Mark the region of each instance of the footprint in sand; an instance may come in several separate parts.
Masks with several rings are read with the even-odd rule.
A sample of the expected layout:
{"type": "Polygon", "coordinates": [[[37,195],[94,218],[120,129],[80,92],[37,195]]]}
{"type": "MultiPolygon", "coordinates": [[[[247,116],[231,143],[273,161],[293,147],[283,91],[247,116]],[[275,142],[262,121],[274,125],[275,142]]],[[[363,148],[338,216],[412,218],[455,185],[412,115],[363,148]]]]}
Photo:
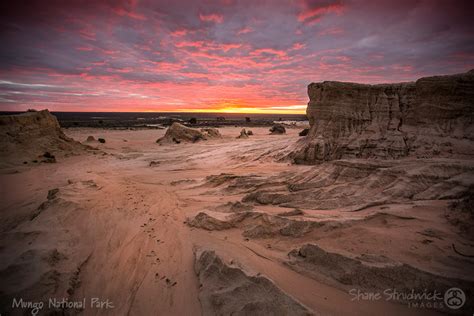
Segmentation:
{"type": "Polygon", "coordinates": [[[176,285],[177,283],[175,280],[174,282],[168,278],[165,279],[167,280],[165,280],[168,287],[172,287],[176,285]]]}

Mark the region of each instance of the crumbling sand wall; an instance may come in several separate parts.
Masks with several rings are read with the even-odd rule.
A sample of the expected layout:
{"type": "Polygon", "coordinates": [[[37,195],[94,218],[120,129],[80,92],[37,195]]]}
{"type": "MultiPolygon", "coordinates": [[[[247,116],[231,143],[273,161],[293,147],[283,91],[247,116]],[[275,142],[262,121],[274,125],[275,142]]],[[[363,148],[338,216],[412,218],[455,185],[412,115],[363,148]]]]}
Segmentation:
{"type": "Polygon", "coordinates": [[[408,156],[415,156],[420,158],[466,156],[471,157],[474,153],[473,147],[474,133],[474,69],[463,74],[422,78],[415,82],[373,85],[327,81],[320,83],[311,83],[308,87],[309,102],[307,112],[311,128],[309,134],[299,145],[293,156],[297,163],[314,163],[321,161],[350,158],[372,158],[395,159],[408,156]]]}

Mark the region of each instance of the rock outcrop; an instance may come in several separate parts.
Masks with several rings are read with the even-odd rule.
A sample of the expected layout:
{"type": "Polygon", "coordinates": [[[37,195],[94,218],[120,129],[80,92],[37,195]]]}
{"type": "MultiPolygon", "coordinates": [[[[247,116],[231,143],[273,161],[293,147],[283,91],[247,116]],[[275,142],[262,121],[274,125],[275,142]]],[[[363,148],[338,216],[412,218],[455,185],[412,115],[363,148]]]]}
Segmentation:
{"type": "Polygon", "coordinates": [[[213,128],[207,127],[209,128],[203,128],[200,130],[204,135],[207,138],[218,138],[222,137],[222,136],[217,128],[213,128]]]}
{"type": "Polygon", "coordinates": [[[246,130],[244,129],[242,129],[239,136],[236,138],[239,139],[248,138],[248,134],[246,130]]]}
{"type": "Polygon", "coordinates": [[[169,127],[164,136],[156,141],[157,143],[162,144],[167,144],[176,143],[178,144],[182,142],[196,142],[204,139],[204,134],[199,131],[195,129],[190,128],[183,125],[175,122],[169,127]]]}
{"type": "Polygon", "coordinates": [[[395,159],[408,156],[423,158],[439,157],[466,156],[472,157],[474,153],[474,70],[462,74],[421,78],[415,82],[373,85],[326,81],[321,83],[311,83],[308,87],[309,103],[306,111],[311,127],[307,138],[301,140],[298,148],[292,157],[298,163],[316,163],[322,161],[350,158],[372,158],[395,159]]]}
{"type": "Polygon", "coordinates": [[[363,256],[356,258],[349,257],[338,253],[329,252],[314,244],[305,244],[301,248],[293,250],[288,254],[289,259],[288,266],[298,271],[303,272],[316,279],[322,280],[332,283],[331,281],[336,281],[338,287],[345,288],[359,288],[372,290],[382,290],[392,288],[396,289],[402,292],[411,290],[420,291],[427,290],[433,292],[437,290],[443,293],[455,284],[463,288],[468,292],[472,291],[474,284],[472,281],[449,278],[445,276],[433,274],[419,269],[408,264],[403,264],[389,260],[387,257],[379,256],[377,264],[365,262],[368,258],[363,256]]]}
{"type": "Polygon", "coordinates": [[[192,143],[211,138],[217,138],[221,136],[218,130],[214,128],[207,128],[199,130],[187,127],[179,123],[175,122],[169,127],[164,136],[156,141],[157,143],[162,144],[171,144],[175,143],[178,144],[182,142],[192,143]]]}
{"type": "Polygon", "coordinates": [[[263,276],[249,276],[240,267],[227,265],[214,251],[205,250],[196,252],[195,270],[200,283],[199,294],[199,298],[202,308],[202,314],[207,315],[312,315],[311,311],[279,289],[272,281],[263,276]]]}
{"type": "Polygon", "coordinates": [[[63,133],[57,120],[47,109],[40,111],[31,111],[16,115],[6,115],[0,116],[0,161],[2,167],[34,162],[41,162],[45,158],[51,159],[51,157],[66,154],[70,154],[84,149],[84,146],[68,137],[63,133]]]}
{"type": "Polygon", "coordinates": [[[281,124],[274,124],[269,130],[271,134],[285,134],[286,132],[286,131],[285,127],[281,124]]]}
{"type": "Polygon", "coordinates": [[[308,135],[309,131],[309,128],[307,128],[303,129],[300,133],[299,131],[299,136],[303,137],[308,135]]]}

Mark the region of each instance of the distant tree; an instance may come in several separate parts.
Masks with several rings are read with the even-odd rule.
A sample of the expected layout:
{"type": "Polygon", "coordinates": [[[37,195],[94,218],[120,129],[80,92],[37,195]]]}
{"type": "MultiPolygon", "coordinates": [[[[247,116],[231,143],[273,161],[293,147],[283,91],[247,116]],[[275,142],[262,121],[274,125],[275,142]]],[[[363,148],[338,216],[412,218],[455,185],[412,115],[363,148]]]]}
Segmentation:
{"type": "Polygon", "coordinates": [[[197,123],[197,119],[193,117],[193,119],[192,117],[189,121],[190,124],[196,124],[197,123]]]}
{"type": "Polygon", "coordinates": [[[249,117],[245,117],[246,122],[251,122],[251,118],[249,117]]]}

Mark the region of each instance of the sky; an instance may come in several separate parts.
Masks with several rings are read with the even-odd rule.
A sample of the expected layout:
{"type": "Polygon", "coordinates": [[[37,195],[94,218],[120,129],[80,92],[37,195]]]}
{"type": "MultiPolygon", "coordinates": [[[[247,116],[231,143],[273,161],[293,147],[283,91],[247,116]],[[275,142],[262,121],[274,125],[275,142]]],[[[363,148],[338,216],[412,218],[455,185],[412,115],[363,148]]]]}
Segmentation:
{"type": "Polygon", "coordinates": [[[173,1],[163,0],[43,1],[7,0],[0,3],[0,110],[7,111],[47,108],[51,111],[195,111],[264,113],[304,113],[308,101],[307,85],[312,82],[331,80],[372,83],[412,81],[424,76],[459,73],[474,69],[474,24],[471,16],[474,11],[474,1],[400,0],[396,1],[368,0],[267,0],[173,1]]]}

